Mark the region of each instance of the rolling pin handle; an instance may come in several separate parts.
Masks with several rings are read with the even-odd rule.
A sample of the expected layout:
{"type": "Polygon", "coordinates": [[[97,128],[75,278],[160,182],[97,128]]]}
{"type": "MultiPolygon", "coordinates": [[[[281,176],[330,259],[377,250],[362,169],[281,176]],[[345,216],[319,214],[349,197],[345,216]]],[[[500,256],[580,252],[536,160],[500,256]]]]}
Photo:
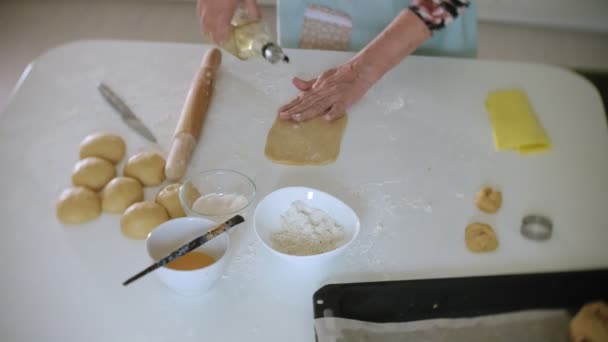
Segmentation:
{"type": "Polygon", "coordinates": [[[187,165],[193,151],[196,145],[196,140],[192,135],[186,134],[180,134],[174,138],[173,143],[167,159],[165,172],[166,178],[172,181],[180,181],[183,177],[186,171],[187,165]]]}
{"type": "Polygon", "coordinates": [[[195,76],[188,93],[175,130],[172,144],[165,168],[165,174],[166,178],[172,181],[179,181],[184,176],[189,161],[193,151],[199,139],[211,98],[213,89],[213,81],[221,62],[221,52],[218,48],[213,48],[205,54],[200,68],[195,76]]]}

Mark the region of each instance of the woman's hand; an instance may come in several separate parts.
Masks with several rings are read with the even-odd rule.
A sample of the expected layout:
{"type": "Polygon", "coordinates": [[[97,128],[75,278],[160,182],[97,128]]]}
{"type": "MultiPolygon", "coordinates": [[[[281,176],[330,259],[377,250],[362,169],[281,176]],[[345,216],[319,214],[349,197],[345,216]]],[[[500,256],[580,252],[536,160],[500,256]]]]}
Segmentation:
{"type": "Polygon", "coordinates": [[[230,31],[230,23],[238,5],[242,3],[247,11],[248,17],[252,19],[257,19],[261,16],[257,5],[256,0],[198,0],[197,5],[197,12],[199,16],[199,22],[202,32],[210,34],[212,38],[217,44],[221,45],[228,39],[230,31]]]}
{"type": "Polygon", "coordinates": [[[378,73],[355,58],[344,64],[326,71],[320,76],[314,79],[307,81],[297,78],[292,79],[294,86],[304,93],[289,103],[279,108],[279,115],[282,119],[291,120],[298,122],[312,119],[320,115],[326,120],[331,121],[342,117],[350,106],[360,99],[379,78],[378,73]]]}
{"type": "Polygon", "coordinates": [[[323,115],[326,120],[333,120],[342,116],[347,109],[364,95],[370,87],[386,73],[411,53],[426,40],[430,37],[431,32],[424,22],[414,13],[409,10],[404,10],[371,42],[350,61],[336,68],[328,70],[319,77],[308,82],[295,77],[293,82],[296,87],[303,92],[296,99],[279,109],[280,117],[287,120],[302,121],[323,115]]]}

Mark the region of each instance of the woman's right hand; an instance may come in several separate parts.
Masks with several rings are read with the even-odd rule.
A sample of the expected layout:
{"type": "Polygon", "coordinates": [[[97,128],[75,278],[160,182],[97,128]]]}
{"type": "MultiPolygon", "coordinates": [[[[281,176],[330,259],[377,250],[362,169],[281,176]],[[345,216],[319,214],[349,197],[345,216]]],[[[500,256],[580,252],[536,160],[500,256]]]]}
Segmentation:
{"type": "Polygon", "coordinates": [[[197,12],[199,16],[199,22],[202,33],[210,34],[212,39],[218,44],[221,45],[228,39],[230,30],[230,23],[235,11],[238,6],[242,3],[247,11],[249,18],[254,19],[260,18],[260,14],[259,9],[255,0],[198,0],[197,5],[197,12]]]}

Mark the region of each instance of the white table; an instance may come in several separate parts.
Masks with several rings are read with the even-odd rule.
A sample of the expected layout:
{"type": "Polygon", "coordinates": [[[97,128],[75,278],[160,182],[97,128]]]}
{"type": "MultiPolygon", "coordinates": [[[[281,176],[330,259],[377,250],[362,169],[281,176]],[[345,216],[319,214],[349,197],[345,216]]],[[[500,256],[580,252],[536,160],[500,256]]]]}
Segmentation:
{"type": "MultiPolygon", "coordinates": [[[[207,46],[106,41],[87,41],[64,45],[40,56],[29,70],[0,120],[1,202],[0,258],[2,265],[0,339],[8,341],[313,341],[312,293],[327,282],[422,278],[608,267],[608,204],[608,134],[599,95],[589,83],[573,73],[551,66],[472,60],[411,57],[383,79],[352,109],[338,162],[324,167],[290,167],[272,164],[263,156],[263,147],[277,107],[297,94],[288,82],[292,75],[312,76],[349,58],[348,52],[289,51],[293,64],[274,66],[258,61],[243,63],[225,54],[206,126],[188,173],[213,168],[237,169],[252,177],[258,186],[258,199],[280,186],[304,185],[322,189],[343,199],[357,211],[363,224],[360,237],[344,256],[321,268],[295,267],[269,254],[256,238],[251,226],[242,227],[232,235],[234,252],[226,274],[208,295],[190,298],[174,295],[151,275],[124,289],[120,283],[148,263],[143,242],[128,240],[119,234],[119,216],[104,215],[90,224],[73,227],[60,226],[54,215],[54,201],[63,188],[69,186],[71,168],[77,159],[79,140],[92,131],[110,130],[126,138],[129,155],[146,148],[166,151],[189,84],[207,46]],[[523,87],[554,144],[552,152],[534,156],[494,151],[484,100],[490,90],[507,87],[523,87]],[[104,80],[124,98],[157,135],[159,146],[152,146],[127,128],[98,94],[96,84],[104,80]],[[464,246],[464,227],[478,218],[495,226],[500,242],[498,251],[484,255],[471,254],[464,246]],[[525,240],[519,233],[520,219],[531,212],[549,215],[556,225],[552,239],[542,243],[525,240]],[[496,216],[481,215],[473,204],[475,192],[485,183],[503,188],[504,206],[496,216]]],[[[147,189],[149,199],[156,189],[147,189]]]]}

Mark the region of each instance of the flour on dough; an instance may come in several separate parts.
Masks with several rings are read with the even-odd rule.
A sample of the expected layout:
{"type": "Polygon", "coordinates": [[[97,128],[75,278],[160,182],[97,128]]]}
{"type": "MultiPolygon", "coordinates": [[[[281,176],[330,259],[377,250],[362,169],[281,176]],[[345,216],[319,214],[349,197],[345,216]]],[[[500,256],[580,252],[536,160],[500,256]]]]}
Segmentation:
{"type": "Polygon", "coordinates": [[[335,162],[339,154],[342,138],[347,122],[347,116],[345,115],[339,119],[329,122],[321,117],[300,123],[283,120],[277,117],[273,125],[268,134],[265,150],[266,157],[272,161],[277,163],[291,165],[323,165],[335,162]]]}

